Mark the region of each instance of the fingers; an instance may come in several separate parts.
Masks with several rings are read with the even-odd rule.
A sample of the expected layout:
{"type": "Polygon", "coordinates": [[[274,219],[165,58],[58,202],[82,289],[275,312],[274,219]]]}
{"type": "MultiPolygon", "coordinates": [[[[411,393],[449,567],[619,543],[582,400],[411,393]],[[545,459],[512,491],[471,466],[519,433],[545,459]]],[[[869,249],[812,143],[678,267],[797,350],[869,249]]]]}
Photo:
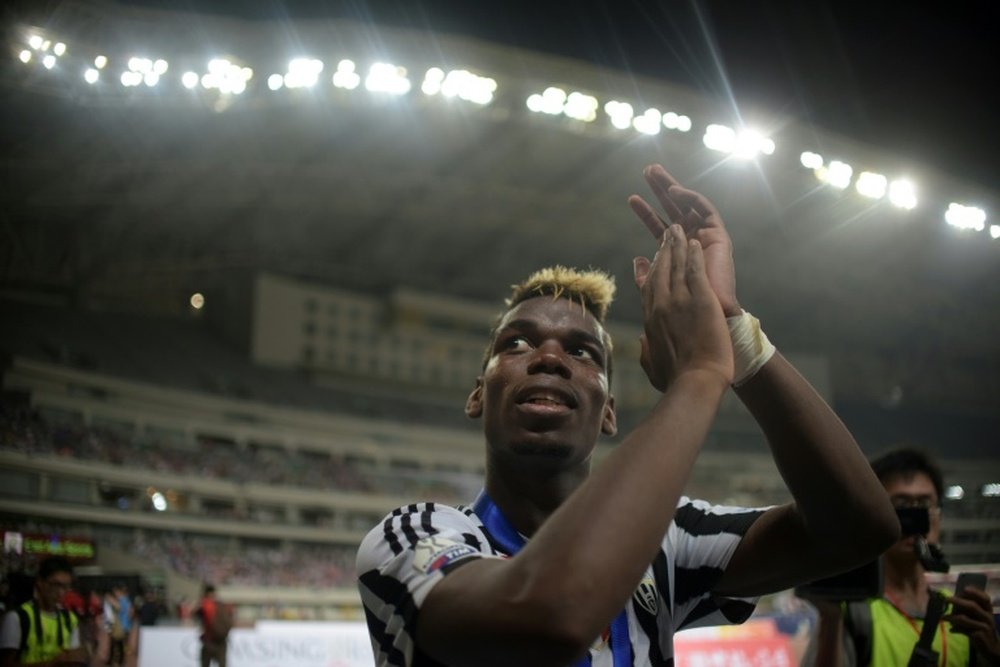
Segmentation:
{"type": "Polygon", "coordinates": [[[695,191],[683,187],[678,184],[671,187],[668,194],[679,208],[687,210],[695,213],[701,218],[700,223],[710,218],[720,219],[718,211],[707,197],[695,191]]]}
{"type": "Polygon", "coordinates": [[[653,208],[638,195],[631,195],[628,200],[629,206],[650,232],[657,241],[661,240],[668,225],[660,217],[653,208]]]}
{"type": "Polygon", "coordinates": [[[673,187],[681,184],[659,164],[654,164],[646,167],[643,173],[645,179],[666,212],[671,222],[680,222],[683,215],[681,208],[674,202],[668,191],[673,187]]]}

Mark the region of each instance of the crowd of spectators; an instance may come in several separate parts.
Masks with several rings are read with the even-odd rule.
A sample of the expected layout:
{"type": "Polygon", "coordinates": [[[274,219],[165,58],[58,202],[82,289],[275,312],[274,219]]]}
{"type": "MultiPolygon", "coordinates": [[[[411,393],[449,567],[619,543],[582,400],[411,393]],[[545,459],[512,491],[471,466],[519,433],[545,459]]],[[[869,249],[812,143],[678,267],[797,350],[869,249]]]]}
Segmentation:
{"type": "Polygon", "coordinates": [[[179,437],[164,439],[149,435],[132,433],[128,429],[84,424],[71,419],[59,420],[47,419],[32,408],[0,408],[3,426],[0,448],[37,456],[57,456],[88,461],[97,461],[123,467],[224,480],[242,484],[253,483],[302,487],[315,489],[393,495],[416,495],[443,501],[466,501],[479,485],[479,480],[473,475],[414,469],[388,469],[332,453],[292,450],[273,445],[248,444],[242,447],[230,440],[205,436],[190,439],[179,437]]]}

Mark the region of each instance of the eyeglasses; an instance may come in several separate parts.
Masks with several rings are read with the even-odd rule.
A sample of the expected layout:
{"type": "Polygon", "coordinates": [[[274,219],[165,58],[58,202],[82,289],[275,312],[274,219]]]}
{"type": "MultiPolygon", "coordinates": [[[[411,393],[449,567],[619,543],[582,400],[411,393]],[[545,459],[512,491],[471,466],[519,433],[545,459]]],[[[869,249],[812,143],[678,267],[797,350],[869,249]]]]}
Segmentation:
{"type": "Polygon", "coordinates": [[[68,590],[72,588],[72,581],[48,579],[43,581],[48,587],[56,589],[64,590],[68,590]]]}

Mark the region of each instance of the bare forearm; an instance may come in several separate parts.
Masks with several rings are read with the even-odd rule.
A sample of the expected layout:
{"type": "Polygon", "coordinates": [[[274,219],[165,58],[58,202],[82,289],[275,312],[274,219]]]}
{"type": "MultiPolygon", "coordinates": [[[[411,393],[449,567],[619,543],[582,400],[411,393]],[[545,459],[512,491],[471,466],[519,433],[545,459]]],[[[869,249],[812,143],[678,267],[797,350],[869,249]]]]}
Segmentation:
{"type": "Polygon", "coordinates": [[[561,664],[577,658],[623,606],[652,558],[674,513],[680,495],[727,383],[715,373],[693,372],[680,376],[646,418],[559,509],[547,520],[517,557],[504,563],[484,562],[470,564],[449,575],[432,591],[422,612],[419,642],[437,658],[451,665],[561,664]]]}
{"type": "Polygon", "coordinates": [[[884,490],[853,437],[840,419],[805,379],[779,354],[775,354],[756,376],[736,391],[756,419],[768,439],[776,464],[795,500],[796,506],[808,531],[816,540],[836,542],[848,535],[859,548],[877,551],[891,544],[898,529],[898,523],[884,490]]]}

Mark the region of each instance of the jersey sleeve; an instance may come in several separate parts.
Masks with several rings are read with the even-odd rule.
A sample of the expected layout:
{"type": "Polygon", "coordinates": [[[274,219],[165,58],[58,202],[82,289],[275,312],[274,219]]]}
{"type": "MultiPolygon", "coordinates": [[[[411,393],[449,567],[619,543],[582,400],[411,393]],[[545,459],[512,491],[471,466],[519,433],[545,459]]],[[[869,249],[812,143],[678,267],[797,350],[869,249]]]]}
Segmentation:
{"type": "Polygon", "coordinates": [[[455,568],[484,556],[497,556],[474,514],[451,507],[428,502],[398,508],[392,512],[363,539],[357,555],[358,583],[377,665],[413,665],[415,650],[415,625],[419,609],[434,585],[455,568]]]}
{"type": "Polygon", "coordinates": [[[758,598],[721,598],[712,594],[712,590],[721,578],[736,548],[750,527],[767,509],[713,505],[703,501],[682,497],[673,522],[664,541],[664,551],[673,556],[672,576],[673,610],[674,631],[694,627],[745,622],[755,608],[758,598]]]}

